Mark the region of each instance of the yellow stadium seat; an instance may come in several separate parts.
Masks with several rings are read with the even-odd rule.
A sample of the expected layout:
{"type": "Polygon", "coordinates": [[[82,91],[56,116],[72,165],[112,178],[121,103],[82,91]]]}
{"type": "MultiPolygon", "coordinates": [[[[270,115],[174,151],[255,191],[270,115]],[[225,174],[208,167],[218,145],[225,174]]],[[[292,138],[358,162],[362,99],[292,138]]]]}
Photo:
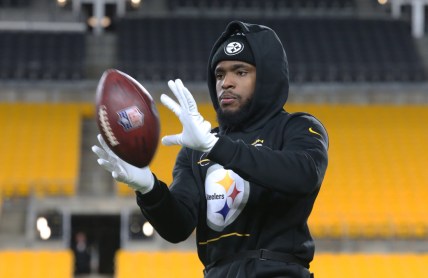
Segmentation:
{"type": "Polygon", "coordinates": [[[56,251],[46,250],[8,250],[6,251],[0,251],[0,277],[15,278],[59,278],[57,277],[66,278],[73,278],[73,253],[69,250],[60,250],[56,251]]]}
{"type": "Polygon", "coordinates": [[[309,221],[314,237],[348,237],[352,238],[363,237],[367,238],[386,237],[414,237],[421,238],[428,236],[428,220],[422,213],[428,209],[426,180],[428,176],[425,166],[424,158],[428,156],[428,150],[425,146],[428,139],[428,130],[421,127],[420,120],[428,117],[428,107],[415,105],[398,106],[388,105],[290,105],[288,111],[307,111],[317,116],[326,125],[330,138],[329,165],[323,185],[309,221]]]}
{"type": "MultiPolygon", "coordinates": [[[[399,253],[395,254],[359,253],[321,253],[316,255],[310,269],[315,275],[315,277],[324,278],[392,278],[413,277],[418,278],[426,277],[426,266],[428,263],[428,254],[399,253]]],[[[198,260],[196,252],[179,252],[175,251],[155,252],[137,252],[121,250],[117,253],[116,260],[116,269],[115,278],[131,278],[136,276],[143,277],[166,278],[174,277],[177,278],[193,278],[202,277],[203,266],[198,260]],[[135,268],[136,264],[140,267],[135,268]]]]}
{"type": "Polygon", "coordinates": [[[315,256],[315,259],[311,265],[311,271],[315,273],[315,277],[320,277],[337,278],[341,277],[354,278],[390,278],[413,277],[426,277],[426,272],[425,268],[428,261],[428,254],[422,254],[403,253],[393,254],[382,254],[360,253],[353,254],[349,253],[340,254],[330,253],[323,253],[315,256]]]}
{"type": "Polygon", "coordinates": [[[142,277],[164,277],[172,278],[187,277],[185,278],[194,277],[202,277],[203,267],[194,251],[184,252],[173,251],[165,252],[154,251],[150,252],[134,252],[121,250],[117,252],[116,259],[116,268],[115,277],[118,278],[132,277],[136,275],[142,277]],[[135,265],[139,265],[138,270],[138,275],[135,271],[135,265]]]}
{"type": "Polygon", "coordinates": [[[80,124],[83,111],[79,104],[39,104],[17,103],[1,103],[0,108],[0,124],[5,127],[5,132],[0,149],[2,156],[0,167],[5,170],[0,173],[0,189],[5,196],[27,196],[33,193],[40,195],[73,195],[78,177],[78,169],[80,157],[80,145],[81,137],[80,124]]]}

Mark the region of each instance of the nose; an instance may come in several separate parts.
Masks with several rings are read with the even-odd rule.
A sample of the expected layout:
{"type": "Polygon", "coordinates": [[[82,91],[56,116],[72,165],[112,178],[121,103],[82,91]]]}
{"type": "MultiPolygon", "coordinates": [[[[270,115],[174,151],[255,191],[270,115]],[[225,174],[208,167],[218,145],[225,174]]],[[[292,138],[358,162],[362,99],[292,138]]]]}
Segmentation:
{"type": "Polygon", "coordinates": [[[223,79],[221,87],[223,88],[221,89],[225,89],[232,88],[234,87],[234,81],[232,75],[233,74],[227,73],[226,73],[223,79]]]}

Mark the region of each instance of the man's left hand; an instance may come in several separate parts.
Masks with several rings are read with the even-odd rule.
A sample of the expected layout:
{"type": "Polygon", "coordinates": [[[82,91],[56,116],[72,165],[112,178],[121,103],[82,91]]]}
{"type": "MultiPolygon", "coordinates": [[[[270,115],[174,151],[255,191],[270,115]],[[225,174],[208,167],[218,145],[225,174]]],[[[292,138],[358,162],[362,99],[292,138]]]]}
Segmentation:
{"type": "Polygon", "coordinates": [[[176,97],[179,103],[178,103],[165,94],[161,94],[161,102],[173,112],[179,119],[183,125],[183,129],[182,133],[173,135],[167,135],[162,138],[162,144],[167,146],[172,145],[181,145],[196,150],[204,152],[209,152],[218,140],[218,139],[215,135],[211,133],[211,124],[202,117],[197,108],[197,105],[192,95],[186,87],[185,87],[180,79],[176,79],[175,81],[170,80],[167,84],[176,97]]]}

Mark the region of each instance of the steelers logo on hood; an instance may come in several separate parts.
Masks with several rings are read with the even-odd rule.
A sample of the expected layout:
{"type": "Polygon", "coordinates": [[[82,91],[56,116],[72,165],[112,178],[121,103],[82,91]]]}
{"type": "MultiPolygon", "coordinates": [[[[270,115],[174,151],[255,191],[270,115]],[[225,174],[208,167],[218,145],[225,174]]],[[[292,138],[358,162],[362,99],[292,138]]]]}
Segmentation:
{"type": "Polygon", "coordinates": [[[224,50],[225,54],[230,56],[239,54],[244,49],[244,45],[239,42],[230,42],[232,43],[228,43],[224,48],[224,50]]]}
{"type": "Polygon", "coordinates": [[[255,65],[254,57],[250,46],[244,34],[242,33],[236,33],[231,36],[223,43],[221,47],[219,47],[214,55],[210,66],[214,69],[219,62],[227,60],[234,60],[246,62],[250,64],[255,65]]]}

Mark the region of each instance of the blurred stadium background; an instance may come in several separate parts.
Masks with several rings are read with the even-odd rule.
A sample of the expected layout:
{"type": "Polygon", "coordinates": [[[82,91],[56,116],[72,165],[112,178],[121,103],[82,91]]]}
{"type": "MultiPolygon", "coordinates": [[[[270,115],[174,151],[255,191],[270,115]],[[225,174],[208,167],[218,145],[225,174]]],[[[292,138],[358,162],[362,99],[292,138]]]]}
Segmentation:
{"type": "MultiPolygon", "coordinates": [[[[326,178],[309,222],[317,245],[316,255],[311,267],[317,277],[426,277],[428,261],[428,174],[426,163],[428,156],[428,63],[427,0],[143,0],[0,0],[0,159],[0,277],[75,277],[202,277],[202,266],[196,257],[194,237],[176,246],[162,240],[140,214],[133,193],[124,184],[115,184],[111,177],[98,166],[89,148],[96,143],[97,130],[94,116],[94,96],[98,79],[106,68],[117,68],[135,77],[150,91],[158,103],[160,93],[167,92],[167,79],[182,78],[198,100],[203,115],[215,123],[206,88],[206,63],[211,46],[229,20],[238,19],[269,25],[277,32],[286,49],[290,65],[291,85],[287,110],[311,112],[324,122],[330,134],[330,162],[326,178]],[[86,274],[78,274],[76,266],[86,261],[86,274]]],[[[169,182],[177,148],[161,146],[151,167],[162,179],[169,182]]],[[[163,135],[180,130],[179,123],[172,114],[159,105],[163,135]]]]}

